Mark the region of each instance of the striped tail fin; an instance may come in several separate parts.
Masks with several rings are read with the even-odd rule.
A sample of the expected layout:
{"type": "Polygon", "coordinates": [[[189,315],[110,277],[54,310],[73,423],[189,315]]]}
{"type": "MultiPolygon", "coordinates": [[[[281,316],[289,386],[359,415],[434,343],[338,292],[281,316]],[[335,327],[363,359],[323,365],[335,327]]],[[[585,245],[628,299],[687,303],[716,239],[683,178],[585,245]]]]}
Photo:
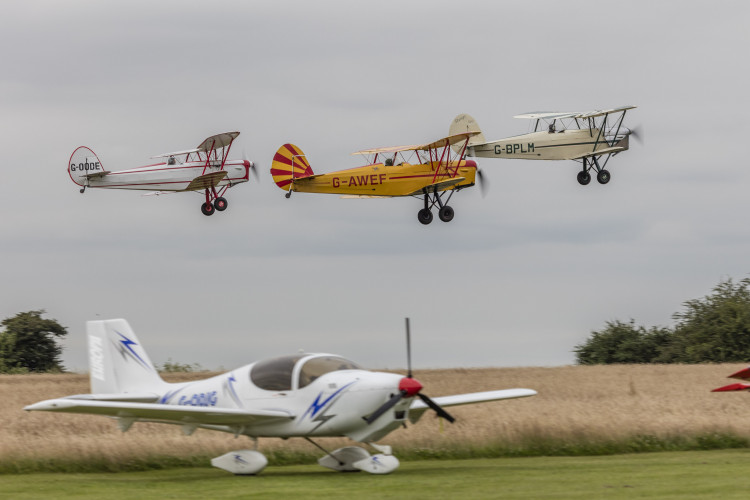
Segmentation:
{"type": "Polygon", "coordinates": [[[281,189],[288,190],[293,179],[311,176],[314,174],[302,150],[293,144],[286,144],[279,148],[274,157],[270,171],[274,181],[281,189]]]}

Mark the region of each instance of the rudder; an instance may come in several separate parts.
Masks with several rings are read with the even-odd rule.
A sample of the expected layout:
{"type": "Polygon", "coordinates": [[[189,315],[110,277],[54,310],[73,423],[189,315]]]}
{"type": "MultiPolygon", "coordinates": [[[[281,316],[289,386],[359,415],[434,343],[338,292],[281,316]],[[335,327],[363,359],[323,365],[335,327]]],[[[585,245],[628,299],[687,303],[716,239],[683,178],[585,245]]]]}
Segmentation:
{"type": "Polygon", "coordinates": [[[312,170],[302,150],[293,144],[286,144],[278,149],[274,157],[270,171],[274,181],[281,189],[288,190],[293,178],[300,178],[314,175],[312,170]]]}
{"type": "Polygon", "coordinates": [[[88,340],[91,394],[114,394],[143,391],[155,391],[165,384],[145,351],[127,321],[123,319],[88,321],[86,328],[88,340]]]}
{"type": "Polygon", "coordinates": [[[102,175],[106,174],[99,159],[91,149],[84,146],[80,146],[72,153],[68,163],[68,172],[70,177],[73,182],[80,186],[88,186],[88,180],[93,176],[102,175]]]}
{"type": "MultiPolygon", "coordinates": [[[[459,114],[452,122],[449,129],[449,134],[451,136],[467,132],[479,132],[477,135],[473,136],[469,139],[467,147],[483,144],[487,142],[479,126],[474,118],[467,114],[459,114]]],[[[459,152],[463,148],[463,143],[452,145],[454,151],[459,152]]]]}

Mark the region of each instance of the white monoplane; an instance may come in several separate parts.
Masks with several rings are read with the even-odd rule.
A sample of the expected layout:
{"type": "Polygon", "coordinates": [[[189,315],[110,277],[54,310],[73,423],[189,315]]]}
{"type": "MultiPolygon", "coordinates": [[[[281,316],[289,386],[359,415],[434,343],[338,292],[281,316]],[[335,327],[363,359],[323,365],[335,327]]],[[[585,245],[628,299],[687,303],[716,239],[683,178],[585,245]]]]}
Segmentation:
{"type": "Polygon", "coordinates": [[[81,187],[80,192],[84,194],[85,188],[98,188],[144,190],[153,191],[156,195],[165,192],[194,192],[205,191],[205,203],[200,207],[204,215],[211,215],[216,211],[224,211],[228,206],[228,202],[223,196],[227,189],[235,185],[249,181],[249,171],[255,167],[253,162],[246,160],[229,160],[228,155],[232,144],[240,132],[228,132],[209,137],[194,149],[159,155],[152,157],[161,161],[152,165],[120,171],[106,171],[96,154],[89,148],[81,146],[73,152],[68,163],[68,171],[72,181],[81,187]]]}
{"type": "MultiPolygon", "coordinates": [[[[267,465],[267,459],[256,450],[258,437],[302,437],[327,453],[318,464],[339,471],[365,471],[377,474],[389,473],[398,467],[399,462],[391,453],[391,447],[374,443],[408,421],[416,423],[427,409],[433,409],[442,419],[455,420],[442,408],[451,406],[531,396],[537,393],[529,389],[511,389],[429,398],[421,392],[422,386],[412,375],[410,367],[407,376],[365,370],[355,363],[337,355],[300,353],[257,362],[205,380],[181,383],[167,383],[162,380],[128,323],[122,319],[87,322],[91,393],[44,401],[28,406],[24,410],[92,414],[114,417],[122,431],[127,431],[134,422],[154,422],[180,425],[186,436],[201,428],[248,436],[254,441],[254,449],[233,451],[212,460],[212,464],[235,474],[257,474],[267,465]],[[370,446],[380,453],[372,455],[362,447],[351,446],[328,452],[310,439],[325,436],[345,436],[370,446]]],[[[407,318],[407,353],[410,352],[407,318]]]]}
{"type": "Polygon", "coordinates": [[[569,113],[559,112],[535,112],[518,115],[514,117],[535,120],[534,132],[495,141],[486,141],[476,121],[467,114],[458,115],[450,125],[450,135],[471,132],[478,133],[470,139],[465,155],[469,157],[545,160],[573,160],[582,163],[582,168],[576,178],[581,185],[587,185],[591,180],[590,170],[594,169],[597,173],[597,179],[600,184],[607,184],[612,176],[605,168],[611,157],[628,149],[630,136],[638,137],[637,132],[622,126],[626,112],[636,106],[623,106],[611,109],[569,113]]]}

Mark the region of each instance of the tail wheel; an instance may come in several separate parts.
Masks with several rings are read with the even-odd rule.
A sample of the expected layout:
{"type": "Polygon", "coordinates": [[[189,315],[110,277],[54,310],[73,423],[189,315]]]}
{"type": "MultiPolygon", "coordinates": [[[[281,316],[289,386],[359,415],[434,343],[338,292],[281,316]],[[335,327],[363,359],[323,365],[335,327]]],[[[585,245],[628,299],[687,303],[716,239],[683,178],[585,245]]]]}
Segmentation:
{"type": "Polygon", "coordinates": [[[580,185],[585,185],[589,184],[591,180],[591,176],[588,172],[582,171],[580,171],[577,175],[577,179],[580,185]]]}
{"type": "Polygon", "coordinates": [[[204,215],[208,216],[212,215],[215,211],[214,205],[210,203],[205,203],[201,205],[201,210],[204,215]]]}
{"type": "Polygon", "coordinates": [[[431,223],[433,219],[433,215],[429,209],[424,209],[424,208],[418,211],[418,218],[419,222],[425,225],[427,225],[431,223]]]}
{"type": "Polygon", "coordinates": [[[600,170],[597,175],[597,179],[600,184],[607,184],[610,180],[611,176],[608,170],[600,170]]]}
{"type": "Polygon", "coordinates": [[[228,205],[228,204],[227,200],[223,197],[217,197],[213,204],[215,209],[219,211],[223,211],[227,209],[228,205]]]}
{"type": "Polygon", "coordinates": [[[445,205],[439,209],[439,218],[444,222],[450,222],[454,217],[454,211],[451,206],[445,205]]]}

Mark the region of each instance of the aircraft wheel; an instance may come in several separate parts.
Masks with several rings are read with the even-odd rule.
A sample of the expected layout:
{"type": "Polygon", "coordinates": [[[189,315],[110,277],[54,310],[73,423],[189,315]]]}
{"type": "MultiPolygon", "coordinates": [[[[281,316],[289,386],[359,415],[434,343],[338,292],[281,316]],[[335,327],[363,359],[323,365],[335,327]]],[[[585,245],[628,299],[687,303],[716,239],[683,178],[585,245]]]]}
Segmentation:
{"type": "Polygon", "coordinates": [[[228,203],[226,199],[222,197],[217,197],[213,204],[215,209],[219,211],[223,211],[227,209],[228,205],[228,203]]]}
{"type": "Polygon", "coordinates": [[[590,183],[591,179],[591,177],[589,173],[584,171],[580,171],[577,176],[577,179],[580,185],[586,185],[590,183]]]}
{"type": "Polygon", "coordinates": [[[454,215],[454,211],[451,206],[444,205],[446,206],[441,207],[439,211],[439,218],[444,222],[449,222],[453,219],[454,215]]]}
{"type": "Polygon", "coordinates": [[[204,215],[208,216],[212,215],[215,211],[213,204],[209,203],[205,203],[201,205],[201,210],[204,215]]]}
{"type": "Polygon", "coordinates": [[[610,171],[604,170],[600,170],[597,175],[597,179],[600,184],[607,184],[610,180],[611,176],[609,172],[610,171]]]}
{"type": "Polygon", "coordinates": [[[418,219],[422,224],[427,225],[431,223],[433,219],[433,215],[430,210],[424,208],[418,211],[418,219]]]}

